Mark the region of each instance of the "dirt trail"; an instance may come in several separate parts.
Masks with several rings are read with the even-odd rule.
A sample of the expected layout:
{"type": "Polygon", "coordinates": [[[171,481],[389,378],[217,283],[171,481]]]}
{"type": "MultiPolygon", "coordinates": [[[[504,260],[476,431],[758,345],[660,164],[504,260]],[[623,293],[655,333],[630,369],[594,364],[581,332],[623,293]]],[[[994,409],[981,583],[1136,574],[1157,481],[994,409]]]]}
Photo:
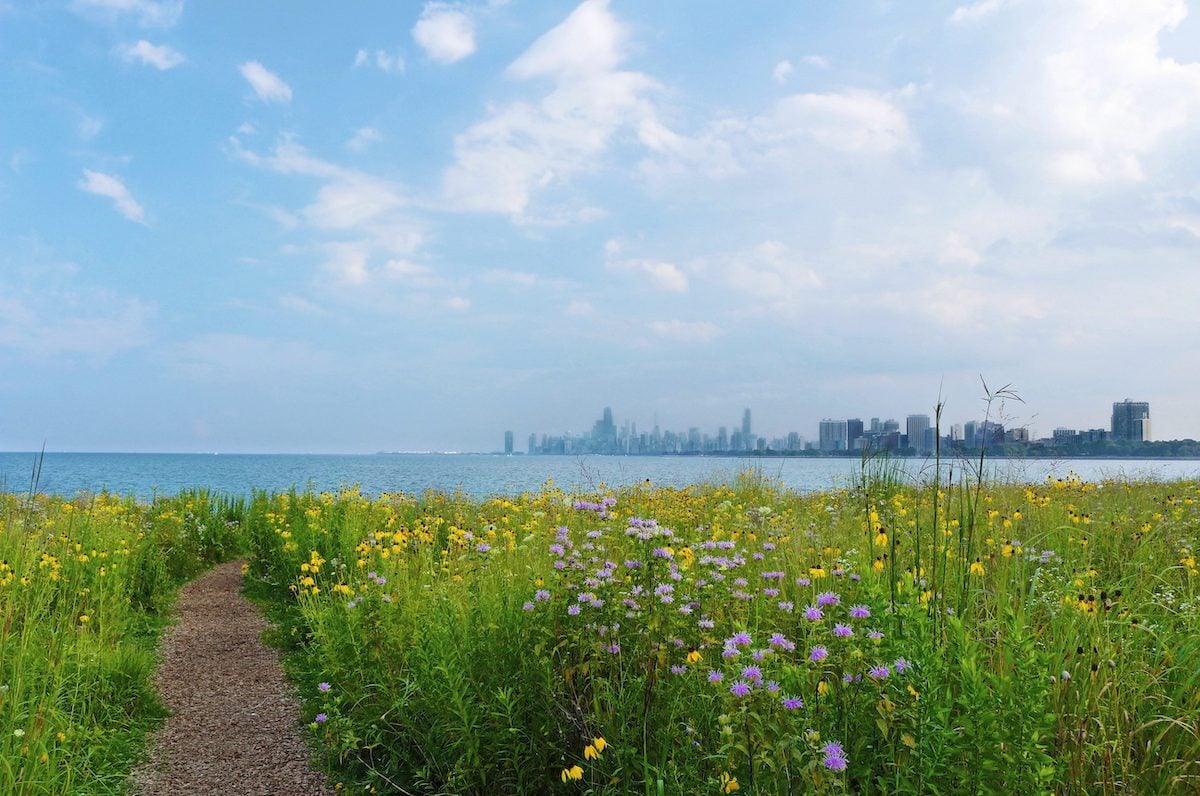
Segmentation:
{"type": "Polygon", "coordinates": [[[260,640],[267,623],[258,610],[241,595],[241,561],[223,564],[183,587],[177,606],[179,623],[167,629],[160,645],[161,663],[155,679],[162,699],[173,714],[154,739],[149,762],[133,773],[130,792],[147,796],[191,794],[257,794],[277,796],[332,794],[323,777],[309,765],[309,751],[300,734],[298,703],[281,670],[277,654],[260,640]]]}

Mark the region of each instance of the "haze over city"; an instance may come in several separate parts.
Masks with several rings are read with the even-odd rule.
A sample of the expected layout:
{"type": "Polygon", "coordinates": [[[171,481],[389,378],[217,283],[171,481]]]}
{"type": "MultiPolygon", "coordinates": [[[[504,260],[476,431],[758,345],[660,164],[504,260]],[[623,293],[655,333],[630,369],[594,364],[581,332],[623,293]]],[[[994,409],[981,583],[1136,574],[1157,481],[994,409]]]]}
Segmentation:
{"type": "Polygon", "coordinates": [[[497,450],[503,433],[585,431],[605,405],[640,425],[734,427],[748,405],[762,434],[815,433],[820,419],[931,414],[940,396],[953,423],[982,418],[982,385],[1012,385],[1025,403],[1008,402],[1010,426],[1108,428],[1113,403],[1127,397],[1153,405],[1154,439],[1200,437],[1200,151],[1200,23],[1195,2],[1179,0],[773,3],[608,1],[319,4],[96,0],[0,5],[0,450],[259,451],[497,450]]]}

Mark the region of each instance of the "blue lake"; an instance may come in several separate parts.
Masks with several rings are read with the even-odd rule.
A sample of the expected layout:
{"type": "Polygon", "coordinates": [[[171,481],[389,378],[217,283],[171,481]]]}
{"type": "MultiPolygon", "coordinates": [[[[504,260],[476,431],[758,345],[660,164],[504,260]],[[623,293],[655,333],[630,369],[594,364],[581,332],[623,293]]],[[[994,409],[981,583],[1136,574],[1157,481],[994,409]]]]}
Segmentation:
{"type": "MultiPolygon", "coordinates": [[[[145,499],[191,487],[205,487],[232,494],[247,494],[255,489],[279,490],[312,488],[321,492],[355,484],[371,495],[384,491],[461,490],[473,496],[508,495],[537,489],[548,480],[569,491],[590,490],[602,483],[618,487],[642,481],[675,486],[732,480],[745,469],[755,468],[791,489],[808,492],[849,484],[860,470],[860,460],[853,458],[750,459],[715,457],[519,456],[459,454],[381,454],[377,455],[64,453],[46,452],[38,490],[63,495],[104,490],[145,499]]],[[[1073,471],[1088,479],[1200,479],[1200,460],[1032,460],[998,459],[990,463],[992,477],[1033,483],[1073,471]]],[[[0,489],[15,492],[28,491],[37,453],[0,453],[0,489]]],[[[900,463],[913,476],[931,471],[931,462],[911,458],[900,463]]]]}

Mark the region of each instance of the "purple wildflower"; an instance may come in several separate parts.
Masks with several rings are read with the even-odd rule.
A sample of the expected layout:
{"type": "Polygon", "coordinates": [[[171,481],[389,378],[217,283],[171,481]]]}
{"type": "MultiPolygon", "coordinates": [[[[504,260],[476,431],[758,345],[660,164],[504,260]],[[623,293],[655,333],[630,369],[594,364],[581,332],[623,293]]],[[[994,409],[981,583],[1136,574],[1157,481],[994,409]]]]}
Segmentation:
{"type": "Polygon", "coordinates": [[[486,553],[490,551],[491,547],[487,542],[481,542],[476,548],[478,552],[482,553],[486,553]]]}
{"type": "Polygon", "coordinates": [[[873,630],[868,633],[868,638],[874,641],[878,641],[883,638],[883,633],[877,630],[873,630]]]}
{"type": "Polygon", "coordinates": [[[842,638],[853,636],[853,630],[849,625],[842,623],[837,623],[833,630],[835,636],[842,638]]]}
{"type": "Polygon", "coordinates": [[[523,605],[523,610],[528,611],[532,611],[535,607],[534,602],[525,602],[523,605]]]}
{"type": "Polygon", "coordinates": [[[840,596],[833,592],[824,592],[817,595],[817,606],[837,606],[840,602],[840,596]]]}
{"type": "Polygon", "coordinates": [[[823,617],[823,613],[819,607],[810,605],[805,609],[804,618],[811,621],[820,621],[823,617]]]}
{"type": "Polygon", "coordinates": [[[816,646],[812,648],[809,657],[812,662],[818,662],[823,660],[828,657],[828,650],[823,646],[816,646]]]}
{"type": "Polygon", "coordinates": [[[544,589],[538,589],[535,594],[535,601],[544,601],[550,599],[551,595],[549,591],[544,589]]]}
{"type": "Polygon", "coordinates": [[[726,641],[726,645],[741,646],[748,646],[752,644],[752,636],[747,632],[743,631],[736,634],[726,641]]]}
{"type": "Polygon", "coordinates": [[[782,701],[783,707],[788,710],[796,710],[803,707],[803,702],[801,699],[794,697],[785,697],[782,701]]]}
{"type": "Polygon", "coordinates": [[[739,698],[747,696],[750,692],[751,688],[749,684],[739,680],[730,687],[730,693],[739,698]]]}
{"type": "Polygon", "coordinates": [[[783,611],[791,613],[794,609],[794,603],[789,601],[782,601],[778,603],[778,608],[783,611]]]}
{"type": "Polygon", "coordinates": [[[756,682],[762,679],[762,673],[759,667],[751,665],[744,668],[741,674],[742,679],[749,681],[756,682]]]}
{"type": "Polygon", "coordinates": [[[676,664],[671,666],[670,670],[672,674],[678,675],[682,675],[687,671],[687,667],[684,665],[680,665],[676,664]]]}
{"type": "Polygon", "coordinates": [[[314,722],[318,724],[323,723],[327,721],[327,714],[323,713],[318,713],[314,718],[314,722]]]}
{"type": "Polygon", "coordinates": [[[901,674],[913,666],[912,664],[902,657],[894,661],[894,667],[897,673],[901,674]]]}
{"type": "Polygon", "coordinates": [[[716,683],[721,682],[723,678],[723,674],[719,671],[714,670],[710,670],[707,678],[709,682],[716,683]]]}
{"type": "Polygon", "coordinates": [[[823,746],[821,751],[824,753],[823,765],[827,768],[834,771],[842,771],[846,769],[847,765],[847,761],[844,750],[839,743],[832,741],[823,746]]]}
{"type": "Polygon", "coordinates": [[[317,687],[319,692],[325,693],[331,691],[331,685],[327,682],[320,682],[317,687]]]}
{"type": "Polygon", "coordinates": [[[874,679],[885,679],[890,675],[890,671],[887,666],[879,665],[870,668],[868,675],[874,679]]]}
{"type": "Polygon", "coordinates": [[[849,610],[849,615],[851,618],[858,619],[869,618],[871,614],[868,607],[862,604],[853,606],[849,610]]]}
{"type": "Polygon", "coordinates": [[[571,604],[567,610],[568,614],[574,616],[579,614],[581,610],[579,604],[571,604]]]}

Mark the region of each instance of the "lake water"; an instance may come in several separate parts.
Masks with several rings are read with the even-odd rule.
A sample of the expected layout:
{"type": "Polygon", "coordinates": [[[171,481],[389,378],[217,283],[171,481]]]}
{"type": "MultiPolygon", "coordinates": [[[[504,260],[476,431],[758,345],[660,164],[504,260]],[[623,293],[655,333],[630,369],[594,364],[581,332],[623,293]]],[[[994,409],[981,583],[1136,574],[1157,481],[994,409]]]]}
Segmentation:
{"type": "MultiPolygon", "coordinates": [[[[356,484],[369,494],[390,491],[461,490],[473,496],[509,495],[540,488],[548,479],[567,491],[590,490],[600,483],[619,486],[640,482],[679,486],[704,482],[727,482],[748,468],[756,468],[787,487],[801,492],[828,489],[850,483],[861,467],[857,458],[748,459],[717,457],[522,456],[452,454],[309,455],[295,454],[134,454],[46,452],[38,490],[63,495],[102,490],[147,499],[156,494],[173,494],[187,487],[206,487],[230,494],[247,494],[254,489],[285,490],[294,487],[323,491],[356,484]]],[[[1038,483],[1048,476],[1062,477],[1072,470],[1089,481],[1107,478],[1200,479],[1200,460],[1032,460],[996,459],[990,463],[995,478],[1038,483]]],[[[0,490],[22,492],[28,490],[36,453],[0,453],[0,490]]],[[[909,473],[929,472],[930,462],[910,458],[901,462],[909,473]]]]}

